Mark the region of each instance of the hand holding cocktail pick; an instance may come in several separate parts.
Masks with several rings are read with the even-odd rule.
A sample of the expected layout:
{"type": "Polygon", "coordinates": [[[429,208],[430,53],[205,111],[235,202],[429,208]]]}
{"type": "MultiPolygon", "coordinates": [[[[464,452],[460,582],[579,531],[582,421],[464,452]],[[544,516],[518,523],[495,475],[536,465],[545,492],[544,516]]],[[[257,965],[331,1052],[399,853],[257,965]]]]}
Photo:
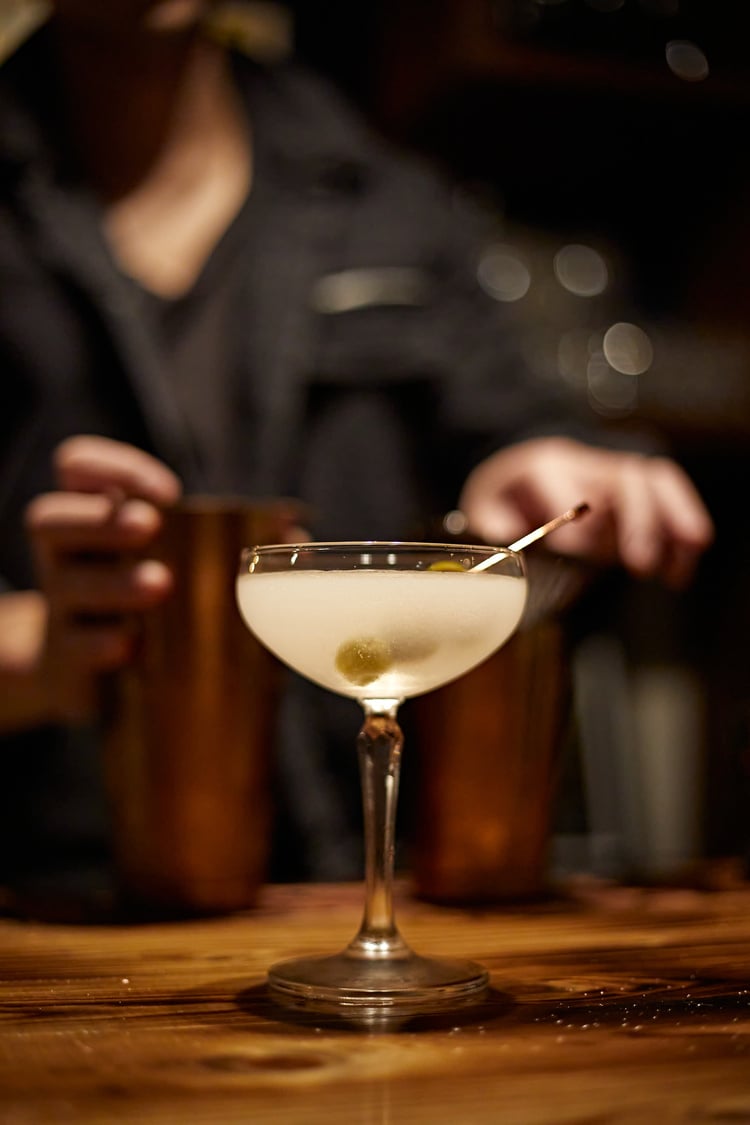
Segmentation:
{"type": "Polygon", "coordinates": [[[591,506],[586,502],[581,502],[563,513],[523,536],[496,554],[482,560],[470,569],[474,571],[480,571],[490,568],[503,560],[507,557],[507,551],[519,552],[545,536],[589,511],[591,506]]]}

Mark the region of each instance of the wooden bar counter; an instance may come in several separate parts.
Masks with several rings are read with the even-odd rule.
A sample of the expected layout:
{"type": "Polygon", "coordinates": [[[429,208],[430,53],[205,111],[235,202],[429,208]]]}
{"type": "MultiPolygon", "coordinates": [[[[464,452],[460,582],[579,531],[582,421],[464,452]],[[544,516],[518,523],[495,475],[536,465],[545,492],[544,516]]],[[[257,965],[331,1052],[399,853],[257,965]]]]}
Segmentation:
{"type": "Polygon", "coordinates": [[[267,965],[282,957],[339,950],[359,924],[362,894],[360,886],[266,886],[257,909],[230,917],[138,925],[65,925],[5,918],[0,921],[0,1122],[4,1125],[131,1123],[160,1125],[246,1123],[298,1125],[495,1125],[669,1125],[673,1123],[750,1123],[750,889],[649,891],[626,888],[492,909],[460,910],[415,902],[401,885],[397,910],[403,934],[419,952],[463,955],[479,960],[491,970],[492,992],[474,1011],[408,1020],[396,1029],[381,1030],[286,1013],[274,1007],[264,992],[267,965]]]}

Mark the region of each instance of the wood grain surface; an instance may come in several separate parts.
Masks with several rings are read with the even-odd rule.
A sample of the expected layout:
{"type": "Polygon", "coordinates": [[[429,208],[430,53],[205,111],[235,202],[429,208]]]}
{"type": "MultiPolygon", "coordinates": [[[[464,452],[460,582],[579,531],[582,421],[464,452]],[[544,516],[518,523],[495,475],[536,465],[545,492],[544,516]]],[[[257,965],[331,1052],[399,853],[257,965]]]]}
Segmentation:
{"type": "Polygon", "coordinates": [[[339,950],[360,922],[361,890],[358,886],[265,887],[259,907],[244,914],[207,920],[137,925],[64,925],[5,918],[0,921],[0,1122],[4,1125],[81,1123],[320,1125],[485,1125],[655,1125],[750,1122],[750,888],[713,892],[617,890],[514,907],[468,911],[411,901],[404,887],[398,891],[402,933],[419,952],[470,956],[491,969],[492,992],[480,1007],[452,1015],[414,1018],[385,1031],[277,1010],[264,992],[265,970],[280,957],[339,950]]]}

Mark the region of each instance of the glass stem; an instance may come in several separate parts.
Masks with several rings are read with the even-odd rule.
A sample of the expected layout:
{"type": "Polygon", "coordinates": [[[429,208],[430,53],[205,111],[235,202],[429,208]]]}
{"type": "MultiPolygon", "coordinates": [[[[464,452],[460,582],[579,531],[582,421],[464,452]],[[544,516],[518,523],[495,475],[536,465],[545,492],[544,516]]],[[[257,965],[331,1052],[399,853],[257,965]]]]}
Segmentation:
{"type": "Polygon", "coordinates": [[[363,919],[358,933],[346,950],[350,956],[371,958],[408,956],[410,951],[398,932],[394,919],[393,892],[396,814],[403,735],[397,719],[398,700],[363,701],[364,722],[357,739],[363,802],[365,854],[365,902],[363,919]]]}

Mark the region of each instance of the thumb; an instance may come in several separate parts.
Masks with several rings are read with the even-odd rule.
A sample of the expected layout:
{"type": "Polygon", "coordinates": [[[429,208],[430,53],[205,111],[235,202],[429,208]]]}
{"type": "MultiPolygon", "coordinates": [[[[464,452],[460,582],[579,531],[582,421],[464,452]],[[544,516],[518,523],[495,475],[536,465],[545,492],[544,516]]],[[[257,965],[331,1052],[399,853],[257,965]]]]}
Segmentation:
{"type": "Polygon", "coordinates": [[[488,543],[499,546],[505,546],[517,539],[529,529],[529,519],[517,503],[499,493],[491,495],[485,492],[481,495],[469,495],[462,498],[461,509],[465,516],[469,532],[488,543]]]}
{"type": "Polygon", "coordinates": [[[76,435],[59,444],[54,455],[54,466],[58,486],[66,491],[122,493],[125,497],[137,497],[161,505],[173,504],[179,497],[182,490],[180,480],[163,462],[132,445],[96,435],[76,435]]]}

